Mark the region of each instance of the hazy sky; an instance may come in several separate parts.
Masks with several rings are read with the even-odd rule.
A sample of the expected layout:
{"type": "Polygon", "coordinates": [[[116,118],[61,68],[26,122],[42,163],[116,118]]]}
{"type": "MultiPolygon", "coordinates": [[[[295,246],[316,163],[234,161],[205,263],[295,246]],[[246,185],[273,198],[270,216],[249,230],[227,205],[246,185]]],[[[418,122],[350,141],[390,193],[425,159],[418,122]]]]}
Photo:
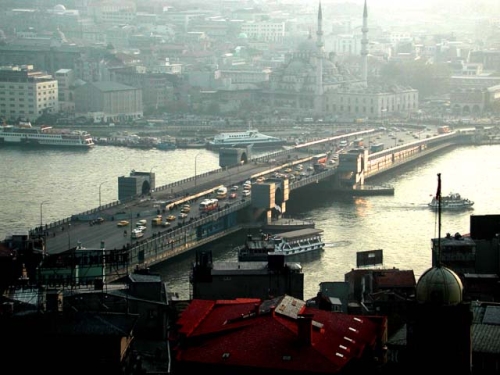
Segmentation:
{"type": "MultiPolygon", "coordinates": [[[[460,9],[475,10],[480,10],[492,16],[492,11],[500,11],[500,0],[367,0],[368,8],[376,9],[384,8],[388,11],[394,9],[428,9],[439,10],[445,8],[452,10],[460,9]]],[[[322,4],[338,4],[345,3],[364,4],[364,0],[322,0],[322,4]]],[[[500,19],[500,13],[495,16],[500,19]]],[[[312,3],[308,1],[309,4],[312,3]]]]}

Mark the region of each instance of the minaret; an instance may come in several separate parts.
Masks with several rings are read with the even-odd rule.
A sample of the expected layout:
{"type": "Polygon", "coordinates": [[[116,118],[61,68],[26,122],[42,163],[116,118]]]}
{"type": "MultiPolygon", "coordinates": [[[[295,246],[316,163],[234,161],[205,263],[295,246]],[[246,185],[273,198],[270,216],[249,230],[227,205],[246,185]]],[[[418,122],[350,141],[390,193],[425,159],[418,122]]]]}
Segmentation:
{"type": "Polygon", "coordinates": [[[321,115],[323,111],[323,69],[324,47],[323,37],[322,22],[322,13],[321,2],[319,2],[318,17],[317,42],[316,43],[317,48],[316,59],[316,96],[314,106],[315,111],[316,115],[321,115]]]}
{"type": "Polygon", "coordinates": [[[367,86],[367,65],[368,45],[368,40],[367,36],[368,30],[367,21],[368,17],[366,0],[365,0],[364,4],[363,19],[362,33],[361,48],[361,78],[367,86]]]}

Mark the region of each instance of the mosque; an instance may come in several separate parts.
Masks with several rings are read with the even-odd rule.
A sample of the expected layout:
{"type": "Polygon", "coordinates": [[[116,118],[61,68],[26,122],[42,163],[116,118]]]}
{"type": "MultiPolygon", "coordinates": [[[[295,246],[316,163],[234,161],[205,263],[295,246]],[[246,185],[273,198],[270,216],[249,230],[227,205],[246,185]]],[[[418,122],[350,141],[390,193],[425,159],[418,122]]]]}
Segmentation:
{"type": "Polygon", "coordinates": [[[264,94],[264,99],[271,105],[273,109],[291,115],[299,115],[303,117],[309,117],[337,119],[348,118],[383,118],[393,116],[407,116],[414,112],[418,111],[418,91],[409,87],[390,86],[368,81],[368,16],[367,5],[365,0],[363,12],[363,19],[361,47],[361,58],[358,75],[354,75],[345,67],[335,61],[335,57],[333,53],[327,55],[324,49],[322,7],[319,3],[316,37],[315,41],[310,33],[308,39],[299,44],[297,50],[288,54],[285,58],[285,63],[280,67],[274,70],[270,77],[269,89],[264,94]]]}

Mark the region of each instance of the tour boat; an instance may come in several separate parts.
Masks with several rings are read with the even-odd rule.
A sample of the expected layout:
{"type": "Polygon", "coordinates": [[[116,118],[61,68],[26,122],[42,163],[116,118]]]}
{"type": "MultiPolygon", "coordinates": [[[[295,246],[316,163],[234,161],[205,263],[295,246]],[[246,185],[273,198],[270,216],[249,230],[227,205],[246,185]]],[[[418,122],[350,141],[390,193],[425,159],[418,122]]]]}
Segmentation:
{"type": "Polygon", "coordinates": [[[62,147],[88,149],[95,145],[92,136],[86,131],[81,130],[55,129],[50,126],[33,126],[28,122],[15,125],[4,125],[0,126],[0,144],[24,145],[25,146],[41,146],[62,147]]]}
{"type": "Polygon", "coordinates": [[[276,235],[262,234],[258,237],[249,235],[244,245],[236,248],[238,253],[238,261],[267,261],[269,256],[278,255],[282,255],[286,257],[306,253],[323,249],[325,245],[321,235],[324,230],[312,228],[306,228],[297,230],[275,234],[276,235]]]}
{"type": "Polygon", "coordinates": [[[255,129],[250,129],[246,131],[221,133],[214,136],[214,138],[207,143],[207,148],[211,149],[245,147],[250,145],[254,148],[269,148],[282,146],[286,144],[286,141],[280,138],[263,134],[255,129]]]}
{"type": "Polygon", "coordinates": [[[468,199],[463,197],[457,193],[451,193],[446,196],[441,196],[439,200],[434,195],[428,206],[433,209],[439,209],[439,203],[441,203],[441,209],[445,210],[460,209],[464,209],[471,208],[474,204],[474,202],[468,199]]]}

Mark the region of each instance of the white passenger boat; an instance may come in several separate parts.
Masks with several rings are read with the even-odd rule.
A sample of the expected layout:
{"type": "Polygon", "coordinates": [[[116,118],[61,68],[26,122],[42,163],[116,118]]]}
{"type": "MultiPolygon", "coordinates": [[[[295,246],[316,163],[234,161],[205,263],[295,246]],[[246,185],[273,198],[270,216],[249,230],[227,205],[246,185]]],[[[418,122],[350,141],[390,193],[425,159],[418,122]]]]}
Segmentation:
{"type": "Polygon", "coordinates": [[[0,145],[6,144],[29,146],[41,146],[62,147],[87,149],[91,148],[95,145],[92,137],[87,131],[81,130],[59,129],[55,129],[50,126],[33,126],[29,122],[16,125],[4,125],[0,126],[0,145]]]}
{"type": "MultiPolygon", "coordinates": [[[[457,193],[451,193],[446,196],[440,196],[441,206],[441,210],[455,210],[471,208],[474,204],[474,202],[468,199],[463,197],[457,193]]],[[[428,206],[433,209],[437,210],[439,207],[439,199],[434,196],[428,206]]]]}
{"type": "Polygon", "coordinates": [[[250,129],[246,131],[222,133],[215,135],[213,139],[208,142],[207,147],[210,149],[241,147],[245,147],[250,145],[254,148],[269,148],[282,146],[286,144],[286,140],[276,137],[263,134],[255,129],[250,129]]]}
{"type": "Polygon", "coordinates": [[[286,257],[307,253],[323,249],[325,245],[321,235],[324,230],[312,228],[306,228],[272,235],[264,234],[258,237],[248,236],[245,245],[237,247],[239,261],[267,261],[269,256],[278,255],[282,255],[286,257]]]}

